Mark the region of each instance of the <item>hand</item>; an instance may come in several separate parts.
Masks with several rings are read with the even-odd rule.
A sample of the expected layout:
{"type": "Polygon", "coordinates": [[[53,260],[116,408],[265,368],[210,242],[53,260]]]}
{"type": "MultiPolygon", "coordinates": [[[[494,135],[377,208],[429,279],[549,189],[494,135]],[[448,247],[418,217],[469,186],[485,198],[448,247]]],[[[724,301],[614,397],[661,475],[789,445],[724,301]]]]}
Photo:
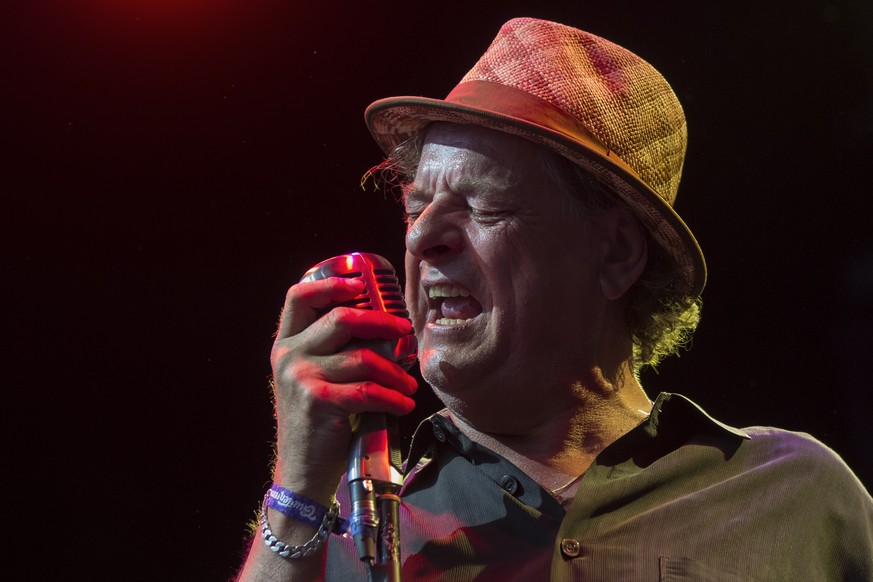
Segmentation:
{"type": "Polygon", "coordinates": [[[343,349],[353,339],[397,339],[411,333],[411,324],[407,320],[384,312],[338,307],[319,318],[318,310],[353,298],[363,289],[364,283],[353,279],[330,278],[294,285],[288,293],[271,354],[275,394],[277,429],[277,464],[274,474],[275,482],[326,505],[344,472],[351,435],[350,415],[365,412],[380,412],[397,415],[409,413],[415,406],[410,396],[417,390],[416,380],[397,364],[363,347],[343,349]]]}

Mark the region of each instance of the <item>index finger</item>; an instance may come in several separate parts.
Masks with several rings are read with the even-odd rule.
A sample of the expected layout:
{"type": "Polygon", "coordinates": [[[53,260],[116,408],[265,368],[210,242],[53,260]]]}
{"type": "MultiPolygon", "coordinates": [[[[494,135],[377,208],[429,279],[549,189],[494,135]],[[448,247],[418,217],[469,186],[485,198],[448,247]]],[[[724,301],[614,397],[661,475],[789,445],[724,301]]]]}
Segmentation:
{"type": "Polygon", "coordinates": [[[335,304],[351,300],[364,289],[365,285],[361,280],[336,277],[331,277],[325,279],[295,284],[288,290],[277,330],[277,339],[282,339],[298,334],[314,322],[319,316],[318,310],[326,308],[335,304]]]}

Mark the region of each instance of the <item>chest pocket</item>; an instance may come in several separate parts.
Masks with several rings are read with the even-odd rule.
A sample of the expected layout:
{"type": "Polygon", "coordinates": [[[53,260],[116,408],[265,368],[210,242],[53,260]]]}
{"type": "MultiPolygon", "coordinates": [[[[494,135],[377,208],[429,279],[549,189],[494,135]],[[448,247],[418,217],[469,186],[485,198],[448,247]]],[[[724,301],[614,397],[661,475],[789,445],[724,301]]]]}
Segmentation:
{"type": "Polygon", "coordinates": [[[709,565],[686,557],[672,557],[653,555],[647,555],[643,552],[626,548],[586,548],[585,555],[570,559],[558,558],[552,562],[552,580],[590,582],[757,582],[761,580],[745,573],[740,574],[728,564],[709,565]]]}
{"type": "Polygon", "coordinates": [[[688,558],[672,558],[661,556],[659,560],[659,582],[755,582],[756,579],[748,576],[722,570],[718,570],[704,564],[688,558]]]}

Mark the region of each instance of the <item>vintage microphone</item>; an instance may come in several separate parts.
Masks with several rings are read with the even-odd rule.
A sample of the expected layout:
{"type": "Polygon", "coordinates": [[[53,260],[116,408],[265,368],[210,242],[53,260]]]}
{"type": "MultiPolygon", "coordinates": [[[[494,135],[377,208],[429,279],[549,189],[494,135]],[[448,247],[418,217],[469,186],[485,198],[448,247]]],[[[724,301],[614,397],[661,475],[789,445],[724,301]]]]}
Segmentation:
{"type": "MultiPolygon", "coordinates": [[[[400,581],[399,508],[399,493],[402,483],[401,453],[398,444],[398,420],[396,416],[376,413],[358,414],[353,427],[353,438],[349,453],[347,477],[351,504],[349,520],[349,532],[353,537],[360,559],[367,564],[369,580],[374,581],[400,581]]],[[[409,318],[397,276],[391,264],[383,257],[371,253],[355,252],[328,259],[317,264],[305,273],[301,282],[337,277],[358,279],[365,284],[364,290],[351,300],[329,306],[324,312],[339,306],[382,311],[402,317],[409,318]]],[[[367,347],[407,369],[415,363],[417,356],[417,344],[414,334],[395,340],[352,340],[345,348],[367,347]]]]}

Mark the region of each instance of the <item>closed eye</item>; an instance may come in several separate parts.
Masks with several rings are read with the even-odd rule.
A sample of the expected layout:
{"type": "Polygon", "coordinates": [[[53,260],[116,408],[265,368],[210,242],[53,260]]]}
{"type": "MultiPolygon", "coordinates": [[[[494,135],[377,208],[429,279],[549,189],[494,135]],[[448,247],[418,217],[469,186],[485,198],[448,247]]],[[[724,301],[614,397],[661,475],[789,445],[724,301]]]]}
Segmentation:
{"type": "Polygon", "coordinates": [[[415,222],[428,206],[430,199],[411,185],[404,189],[402,201],[403,219],[407,225],[411,225],[415,222]]]}
{"type": "Polygon", "coordinates": [[[482,222],[496,221],[510,214],[510,211],[485,210],[470,207],[470,216],[475,220],[482,222]]]}

